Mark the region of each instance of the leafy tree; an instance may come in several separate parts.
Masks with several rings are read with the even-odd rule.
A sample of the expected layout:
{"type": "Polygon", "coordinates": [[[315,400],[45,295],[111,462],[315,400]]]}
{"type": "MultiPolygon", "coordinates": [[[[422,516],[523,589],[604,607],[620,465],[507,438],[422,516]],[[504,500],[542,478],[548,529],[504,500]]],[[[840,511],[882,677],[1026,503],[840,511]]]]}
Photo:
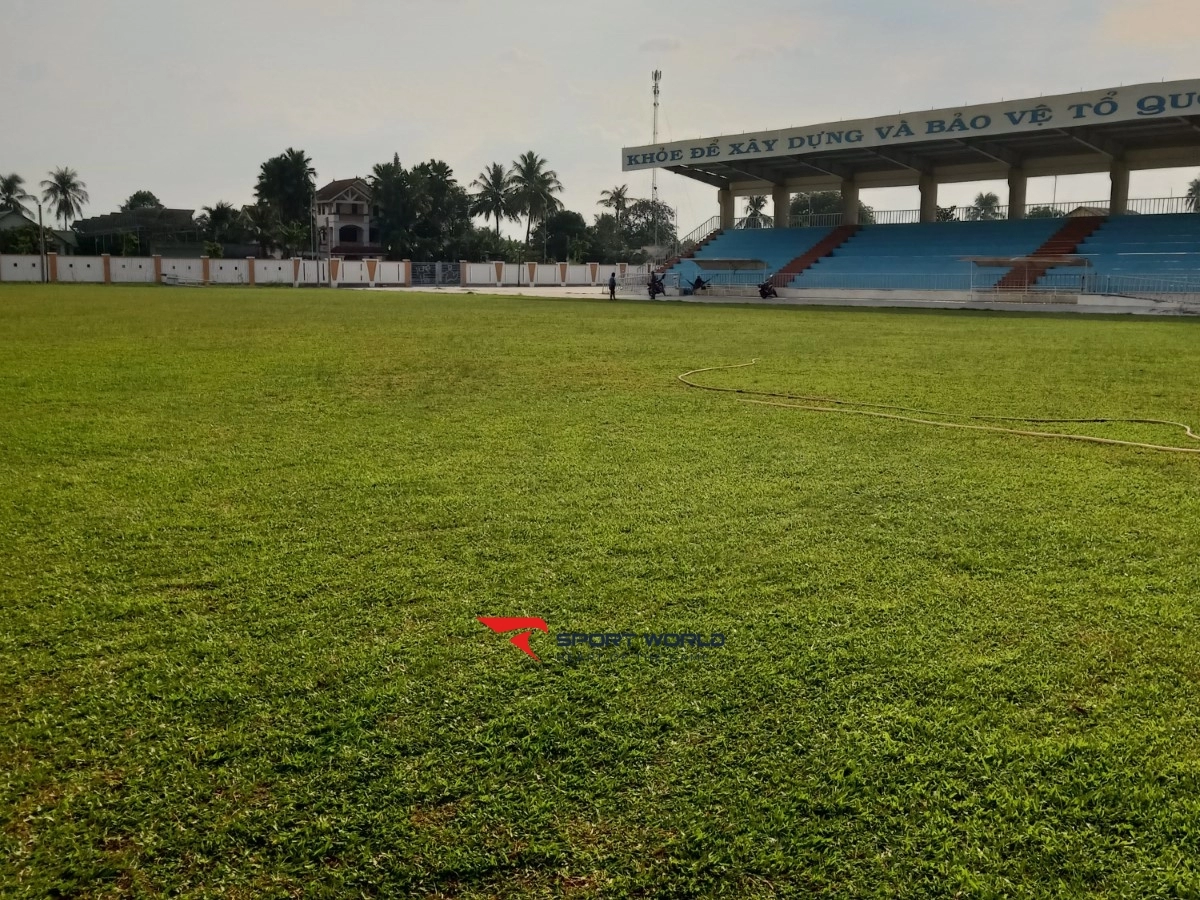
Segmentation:
{"type": "Polygon", "coordinates": [[[628,188],[627,183],[610,189],[601,191],[601,199],[598,204],[614,211],[615,218],[618,226],[622,220],[629,201],[628,188]]]}
{"type": "MultiPolygon", "coordinates": [[[[800,193],[793,196],[790,206],[790,214],[793,219],[800,219],[801,225],[805,225],[815,216],[840,216],[842,212],[842,197],[839,191],[821,191],[808,193],[800,193]]],[[[874,209],[861,201],[859,201],[859,223],[868,224],[875,222],[874,209]]]]}
{"type": "MultiPolygon", "coordinates": [[[[0,231],[0,253],[23,254],[35,254],[40,253],[41,243],[40,239],[41,235],[36,224],[31,224],[18,228],[0,231]]],[[[44,229],[47,248],[51,250],[54,246],[52,233],[49,228],[44,229]]]]}
{"type": "Polygon", "coordinates": [[[205,241],[204,246],[204,252],[206,256],[215,259],[223,258],[224,252],[223,244],[213,241],[205,241]]]}
{"type": "Polygon", "coordinates": [[[23,189],[24,179],[15,173],[0,177],[0,211],[28,212],[22,201],[35,199],[23,189]]]}
{"type": "Polygon", "coordinates": [[[280,226],[277,232],[279,244],[283,252],[283,257],[288,258],[296,256],[309,243],[310,230],[309,226],[302,222],[289,222],[280,226]]]}
{"type": "Polygon", "coordinates": [[[608,264],[627,260],[628,254],[625,232],[612,214],[604,213],[596,216],[593,225],[588,228],[588,244],[586,252],[588,260],[608,264]]]}
{"type": "Polygon", "coordinates": [[[674,246],[677,237],[675,223],[674,210],[664,202],[645,199],[634,200],[628,209],[623,228],[626,243],[626,247],[640,249],[652,246],[674,246]]]}
{"type": "Polygon", "coordinates": [[[958,221],[957,207],[953,206],[945,207],[937,206],[936,217],[936,222],[951,222],[958,221]]]}
{"type": "Polygon", "coordinates": [[[543,251],[543,261],[571,261],[578,255],[585,255],[588,247],[588,227],[585,219],[579,213],[568,210],[560,210],[550,215],[545,222],[539,224],[533,235],[534,244],[542,243],[543,251]]]}
{"type": "Polygon", "coordinates": [[[764,195],[752,195],[747,198],[747,202],[745,207],[746,217],[741,227],[748,229],[771,227],[773,222],[772,217],[766,215],[764,211],[769,199],[764,195]]]}
{"type": "Polygon", "coordinates": [[[988,221],[1000,219],[1000,199],[994,192],[978,193],[971,207],[967,208],[967,219],[973,221],[988,221]]]}
{"type": "Polygon", "coordinates": [[[522,249],[519,242],[495,234],[492,229],[471,227],[460,236],[458,244],[458,258],[465,260],[478,262],[499,260],[514,263],[518,261],[522,249]]]}
{"type": "Polygon", "coordinates": [[[391,162],[379,163],[373,167],[370,179],[373,204],[379,209],[378,222],[381,241],[388,259],[401,259],[410,255],[412,225],[421,211],[417,208],[407,173],[396,154],[391,162]]]}
{"type": "Polygon", "coordinates": [[[62,221],[64,228],[69,227],[71,221],[81,215],[83,206],[89,199],[86,189],[86,184],[81,181],[76,171],[65,166],[49,172],[50,178],[41,182],[43,190],[43,201],[50,205],[56,218],[62,221]]]}
{"type": "Polygon", "coordinates": [[[1064,218],[1066,214],[1052,206],[1044,205],[1039,205],[1031,208],[1026,212],[1026,217],[1034,219],[1049,218],[1064,218]]]}
{"type": "Polygon", "coordinates": [[[142,209],[163,209],[164,207],[155,194],[148,190],[137,190],[120,206],[120,211],[128,211],[142,209]]]}
{"type": "Polygon", "coordinates": [[[543,221],[552,213],[561,208],[562,204],[554,195],[561,192],[563,188],[555,171],[546,168],[547,162],[533,151],[528,151],[514,161],[510,175],[514,190],[515,209],[527,219],[525,244],[528,248],[533,221],[543,221]]]}
{"type": "Polygon", "coordinates": [[[315,191],[315,171],[308,156],[304,152],[289,147],[285,152],[264,162],[261,166],[255,190],[257,205],[265,204],[273,209],[276,217],[280,223],[303,223],[307,229],[311,224],[313,199],[315,191]]]}
{"type": "Polygon", "coordinates": [[[434,159],[414,166],[408,177],[423,213],[413,225],[413,258],[442,259],[456,257],[459,240],[470,226],[470,199],[466,191],[459,186],[449,165],[443,161],[434,159]]]}
{"type": "Polygon", "coordinates": [[[1190,184],[1186,194],[1187,204],[1190,209],[1194,212],[1200,213],[1200,178],[1195,178],[1190,184]]]}
{"type": "Polygon", "coordinates": [[[484,217],[485,222],[490,218],[495,219],[495,233],[498,238],[502,219],[514,221],[518,219],[511,177],[502,164],[493,162],[471,183],[471,187],[479,190],[471,197],[471,215],[484,217]]]}
{"type": "Polygon", "coordinates": [[[134,233],[126,233],[121,236],[121,245],[120,252],[123,257],[131,257],[140,255],[141,249],[141,242],[138,234],[134,233]]]}

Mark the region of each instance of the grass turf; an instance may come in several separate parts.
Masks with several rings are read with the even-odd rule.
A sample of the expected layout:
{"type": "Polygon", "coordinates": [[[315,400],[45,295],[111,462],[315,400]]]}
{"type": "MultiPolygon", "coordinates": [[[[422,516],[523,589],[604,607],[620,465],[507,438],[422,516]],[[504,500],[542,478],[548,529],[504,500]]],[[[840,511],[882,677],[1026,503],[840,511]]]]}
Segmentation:
{"type": "MultiPolygon", "coordinates": [[[[963,412],[1200,419],[1200,321],[691,306],[316,291],[7,286],[0,290],[0,889],[4,896],[808,897],[1195,896],[1200,889],[1199,649],[1200,458],[751,406],[676,383],[684,370],[763,358],[758,368],[702,375],[707,383],[807,392],[963,412]],[[725,648],[661,653],[557,650],[554,632],[723,632],[725,648]],[[538,664],[475,621],[478,615],[544,617],[552,633],[532,636],[538,664]]],[[[1151,426],[1079,426],[1087,433],[1180,444],[1177,433],[1151,426]]]]}

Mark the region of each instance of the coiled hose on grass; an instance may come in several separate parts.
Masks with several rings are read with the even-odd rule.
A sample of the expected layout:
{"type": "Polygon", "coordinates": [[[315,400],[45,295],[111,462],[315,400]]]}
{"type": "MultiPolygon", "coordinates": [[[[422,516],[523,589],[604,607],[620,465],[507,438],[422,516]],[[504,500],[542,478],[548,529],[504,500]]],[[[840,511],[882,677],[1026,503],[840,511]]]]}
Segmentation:
{"type": "Polygon", "coordinates": [[[751,367],[759,362],[756,358],[748,363],[700,368],[678,375],[678,380],[688,387],[708,391],[737,394],[740,402],[817,412],[857,415],[901,421],[931,426],[1009,434],[1030,437],[1059,439],[1138,448],[1175,453],[1200,454],[1200,448],[1177,447],[1091,436],[1037,431],[989,425],[934,420],[900,413],[995,422],[1021,422],[1029,424],[1085,424],[1089,423],[1165,425],[1182,429],[1189,439],[1200,441],[1200,437],[1185,423],[1146,418],[1090,418],[1062,419],[949,413],[893,405],[736,388],[721,387],[696,383],[689,378],[705,372],[751,367]],[[804,402],[779,402],[783,400],[804,402]]]}

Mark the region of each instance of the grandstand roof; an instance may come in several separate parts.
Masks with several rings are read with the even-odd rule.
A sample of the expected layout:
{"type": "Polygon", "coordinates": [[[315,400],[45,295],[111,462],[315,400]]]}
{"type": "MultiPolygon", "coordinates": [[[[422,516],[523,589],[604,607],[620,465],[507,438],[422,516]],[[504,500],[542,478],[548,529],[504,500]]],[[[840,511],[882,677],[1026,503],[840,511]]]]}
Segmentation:
{"type": "Polygon", "coordinates": [[[1015,167],[1032,176],[1108,172],[1115,160],[1136,169],[1200,165],[1200,79],[1195,79],[932,111],[628,148],[621,151],[624,171],[660,168],[718,187],[743,192],[766,192],[775,184],[801,189],[825,189],[853,178],[862,188],[916,184],[922,175],[932,175],[943,183],[1003,178],[1015,167]]]}

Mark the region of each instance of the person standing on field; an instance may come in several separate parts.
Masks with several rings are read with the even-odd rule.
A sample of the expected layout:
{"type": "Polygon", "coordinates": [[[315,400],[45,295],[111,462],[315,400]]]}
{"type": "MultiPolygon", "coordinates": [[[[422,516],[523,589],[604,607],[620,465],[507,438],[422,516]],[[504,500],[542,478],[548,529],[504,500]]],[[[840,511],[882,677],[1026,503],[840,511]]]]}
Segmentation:
{"type": "Polygon", "coordinates": [[[612,272],[608,281],[608,287],[610,296],[610,300],[615,300],[615,295],[617,283],[615,273],[616,272],[612,272]]]}

